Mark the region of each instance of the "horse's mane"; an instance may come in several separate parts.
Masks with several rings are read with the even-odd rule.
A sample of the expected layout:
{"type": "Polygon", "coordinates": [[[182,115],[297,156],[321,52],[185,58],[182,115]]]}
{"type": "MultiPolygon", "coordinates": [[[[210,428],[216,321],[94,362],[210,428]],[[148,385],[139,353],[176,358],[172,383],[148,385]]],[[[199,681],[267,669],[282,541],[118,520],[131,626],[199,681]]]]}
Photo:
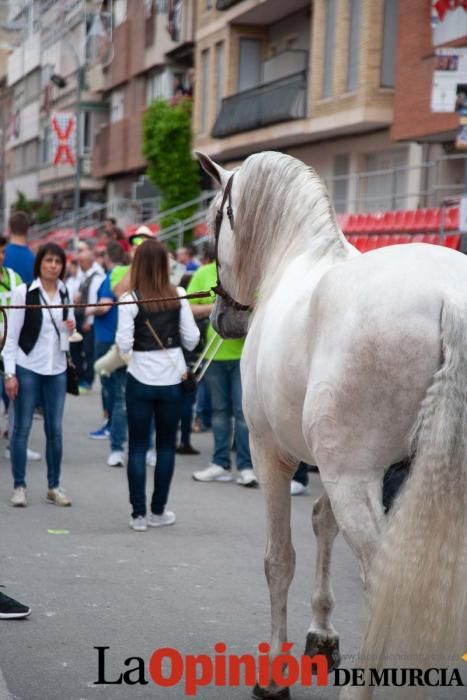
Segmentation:
{"type": "Polygon", "coordinates": [[[248,298],[257,291],[258,270],[264,270],[266,262],[278,268],[295,253],[303,249],[305,239],[305,246],[318,256],[324,255],[330,248],[335,248],[345,253],[343,236],[338,226],[328,192],[320,178],[314,170],[291,156],[275,152],[263,152],[249,157],[241,167],[240,191],[233,202],[236,257],[234,261],[234,275],[243,294],[248,298]]]}

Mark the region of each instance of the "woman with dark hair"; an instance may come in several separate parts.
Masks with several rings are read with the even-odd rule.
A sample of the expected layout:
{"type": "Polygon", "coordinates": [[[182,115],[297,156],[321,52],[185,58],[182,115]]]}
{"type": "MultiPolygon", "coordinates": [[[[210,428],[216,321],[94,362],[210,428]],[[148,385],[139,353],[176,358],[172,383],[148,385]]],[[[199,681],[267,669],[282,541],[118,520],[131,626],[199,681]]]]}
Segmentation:
{"type": "Polygon", "coordinates": [[[190,307],[186,300],[177,300],[186,292],[181,288],[176,288],[169,282],[169,263],[167,251],[159,241],[150,238],[136,249],[131,268],[131,291],[122,297],[124,301],[176,297],[173,301],[163,301],[120,306],[116,343],[123,354],[133,351],[128,367],[126,399],[129,439],[128,473],[130,500],[132,507],[130,527],[137,531],[145,531],[148,525],[154,527],[169,525],[175,523],[175,513],[165,510],[175,463],[176,431],[181,412],[182,398],[181,380],[187,369],[181,346],[192,351],[199,341],[199,333],[190,307]],[[156,425],[156,463],[150,516],[146,518],[146,456],[153,417],[156,425]]]}
{"type": "MultiPolygon", "coordinates": [[[[66,388],[66,352],[68,348],[69,336],[75,329],[73,309],[29,308],[27,309],[10,309],[7,339],[3,354],[5,370],[5,387],[8,397],[15,402],[14,409],[15,423],[10,445],[14,488],[10,503],[14,506],[27,506],[25,474],[27,443],[32,424],[34,409],[39,403],[43,408],[46,443],[47,476],[48,482],[47,501],[60,506],[70,506],[71,501],[60,486],[60,478],[62,454],[62,425],[66,388]]],[[[34,265],[34,280],[29,286],[23,284],[14,289],[11,305],[37,305],[50,306],[69,303],[68,293],[63,281],[66,264],[65,252],[55,243],[47,243],[38,250],[34,265]]]]}

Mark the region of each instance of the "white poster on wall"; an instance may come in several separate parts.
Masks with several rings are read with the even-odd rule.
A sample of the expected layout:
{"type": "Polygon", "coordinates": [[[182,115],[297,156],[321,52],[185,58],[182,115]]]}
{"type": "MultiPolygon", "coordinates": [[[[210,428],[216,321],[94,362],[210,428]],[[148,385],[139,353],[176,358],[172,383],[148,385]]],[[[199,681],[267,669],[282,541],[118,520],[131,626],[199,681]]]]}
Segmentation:
{"type": "Polygon", "coordinates": [[[467,34],[467,0],[431,0],[431,14],[432,36],[433,45],[436,46],[462,37],[467,34]]]}
{"type": "Polygon", "coordinates": [[[440,49],[436,50],[435,65],[433,79],[431,101],[431,110],[434,112],[451,112],[460,111],[461,104],[467,96],[467,48],[452,48],[450,49],[440,49]]]}

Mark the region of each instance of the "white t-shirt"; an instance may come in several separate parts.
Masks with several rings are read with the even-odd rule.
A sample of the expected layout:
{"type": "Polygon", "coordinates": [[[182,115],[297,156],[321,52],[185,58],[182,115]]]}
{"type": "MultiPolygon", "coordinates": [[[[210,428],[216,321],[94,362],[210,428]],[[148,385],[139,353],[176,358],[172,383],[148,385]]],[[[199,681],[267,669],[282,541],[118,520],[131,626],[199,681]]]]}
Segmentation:
{"type": "MultiPolygon", "coordinates": [[[[186,372],[186,364],[181,347],[164,350],[142,351],[133,351],[128,367],[128,372],[141,383],[153,386],[167,386],[181,383],[181,376],[186,372]]],[[[135,320],[139,309],[137,303],[118,307],[118,326],[116,336],[116,342],[121,353],[126,354],[133,350],[135,320]]],[[[179,328],[182,346],[188,350],[193,350],[199,342],[200,335],[198,327],[195,322],[191,308],[186,299],[181,299],[180,324],[179,328]]],[[[131,293],[126,293],[121,297],[120,301],[128,301],[134,298],[131,293]]],[[[177,287],[178,296],[184,296],[186,292],[183,288],[177,287]]]]}

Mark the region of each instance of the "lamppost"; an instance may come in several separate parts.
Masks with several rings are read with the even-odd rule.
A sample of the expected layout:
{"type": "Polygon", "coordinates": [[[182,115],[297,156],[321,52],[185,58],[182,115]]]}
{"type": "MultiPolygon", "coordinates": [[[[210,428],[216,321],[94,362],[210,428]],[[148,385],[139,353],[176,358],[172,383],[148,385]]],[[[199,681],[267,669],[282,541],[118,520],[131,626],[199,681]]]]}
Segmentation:
{"type": "MultiPolygon", "coordinates": [[[[75,142],[76,146],[75,169],[74,188],[73,207],[74,249],[77,250],[78,246],[80,226],[79,223],[80,198],[81,178],[81,95],[82,83],[84,76],[84,68],[81,64],[80,58],[72,44],[67,42],[76,60],[77,71],[76,74],[76,89],[75,98],[76,102],[74,111],[75,115],[76,131],[75,142]]],[[[67,79],[59,74],[53,73],[50,79],[59,89],[65,88],[68,83],[67,79]]]]}

